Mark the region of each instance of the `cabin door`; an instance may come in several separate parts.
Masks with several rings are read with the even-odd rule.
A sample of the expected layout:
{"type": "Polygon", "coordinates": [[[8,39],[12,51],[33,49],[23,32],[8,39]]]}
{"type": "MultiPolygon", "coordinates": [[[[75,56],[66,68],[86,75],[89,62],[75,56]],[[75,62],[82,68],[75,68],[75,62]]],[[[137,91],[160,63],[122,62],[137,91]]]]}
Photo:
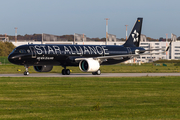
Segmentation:
{"type": "Polygon", "coordinates": [[[32,54],[32,58],[36,58],[36,52],[34,46],[29,46],[30,49],[32,54]]]}

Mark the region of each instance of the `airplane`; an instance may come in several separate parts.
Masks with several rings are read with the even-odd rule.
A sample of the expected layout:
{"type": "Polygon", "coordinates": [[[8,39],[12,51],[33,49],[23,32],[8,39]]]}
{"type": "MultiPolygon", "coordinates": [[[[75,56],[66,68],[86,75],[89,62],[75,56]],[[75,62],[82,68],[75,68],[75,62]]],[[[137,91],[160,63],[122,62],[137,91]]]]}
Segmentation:
{"type": "MultiPolygon", "coordinates": [[[[137,19],[133,28],[126,42],[122,45],[63,45],[53,44],[55,45],[49,44],[34,44],[22,45],[17,47],[9,54],[8,58],[9,62],[10,62],[17,65],[21,65],[25,66],[25,70],[24,75],[29,75],[28,67],[33,66],[36,72],[48,72],[52,70],[53,66],[61,66],[65,69],[62,69],[62,75],[70,75],[70,70],[65,67],[72,66],[79,66],[80,70],[84,72],[92,72],[93,75],[100,75],[101,73],[100,69],[100,65],[110,65],[120,63],[141,55],[148,55],[143,52],[150,51],[152,51],[156,49],[145,50],[144,48],[140,47],[139,46],[140,42],[141,30],[142,26],[143,18],[137,18],[137,19]]],[[[167,47],[166,51],[169,49],[167,47]]]]}

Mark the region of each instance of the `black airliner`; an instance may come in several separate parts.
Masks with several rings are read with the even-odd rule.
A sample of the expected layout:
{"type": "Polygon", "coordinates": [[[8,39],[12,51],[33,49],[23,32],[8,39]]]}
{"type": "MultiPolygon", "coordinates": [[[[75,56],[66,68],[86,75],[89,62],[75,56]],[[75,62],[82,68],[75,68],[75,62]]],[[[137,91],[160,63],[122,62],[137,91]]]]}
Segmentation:
{"type": "Polygon", "coordinates": [[[101,73],[100,69],[100,65],[108,65],[115,64],[129,60],[140,55],[144,55],[146,51],[153,51],[151,50],[147,50],[143,49],[145,48],[139,47],[142,24],[143,18],[137,18],[137,20],[127,40],[122,46],[118,45],[61,45],[53,44],[55,45],[49,44],[31,44],[19,46],[14,49],[10,54],[8,57],[8,59],[11,63],[19,65],[24,65],[26,69],[26,70],[23,75],[27,75],[29,74],[28,69],[29,66],[34,66],[34,69],[38,72],[48,72],[52,70],[53,66],[61,66],[65,68],[62,71],[63,76],[64,75],[70,75],[70,70],[65,67],[70,66],[79,66],[80,70],[86,72],[92,72],[93,75],[100,75],[101,73]]]}

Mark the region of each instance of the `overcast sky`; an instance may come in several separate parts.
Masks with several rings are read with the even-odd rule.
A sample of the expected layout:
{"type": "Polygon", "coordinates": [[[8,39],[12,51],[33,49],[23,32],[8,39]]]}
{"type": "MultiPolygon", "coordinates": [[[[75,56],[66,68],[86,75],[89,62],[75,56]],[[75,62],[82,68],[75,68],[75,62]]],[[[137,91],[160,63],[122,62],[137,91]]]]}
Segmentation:
{"type": "Polygon", "coordinates": [[[160,37],[166,37],[167,32],[170,39],[170,34],[173,33],[180,37],[180,0],[1,0],[0,13],[1,17],[0,24],[0,34],[15,35],[15,27],[19,28],[18,29],[18,35],[32,34],[36,33],[37,34],[45,33],[57,35],[61,35],[72,34],[76,33],[83,34],[83,33],[88,37],[93,38],[97,37],[101,38],[106,36],[105,32],[106,30],[106,23],[105,18],[109,18],[109,28],[108,30],[110,34],[115,34],[119,38],[125,38],[126,32],[125,33],[126,28],[125,25],[128,24],[128,34],[129,34],[138,16],[139,17],[143,17],[143,23],[142,34],[145,34],[146,36],[158,39],[160,37]]]}

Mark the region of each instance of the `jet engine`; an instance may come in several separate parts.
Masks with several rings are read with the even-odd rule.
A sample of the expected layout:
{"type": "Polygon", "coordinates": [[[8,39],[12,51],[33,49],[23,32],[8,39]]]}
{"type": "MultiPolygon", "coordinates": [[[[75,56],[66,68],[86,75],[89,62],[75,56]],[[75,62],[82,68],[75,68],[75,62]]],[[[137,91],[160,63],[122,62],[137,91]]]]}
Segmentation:
{"type": "Polygon", "coordinates": [[[80,70],[84,72],[96,72],[98,69],[99,71],[100,65],[98,61],[99,60],[95,60],[91,58],[87,59],[85,59],[81,61],[80,60],[79,66],[80,70]]]}
{"type": "Polygon", "coordinates": [[[45,65],[41,66],[34,66],[34,70],[38,72],[48,72],[52,70],[53,66],[48,65],[45,65]]]}

